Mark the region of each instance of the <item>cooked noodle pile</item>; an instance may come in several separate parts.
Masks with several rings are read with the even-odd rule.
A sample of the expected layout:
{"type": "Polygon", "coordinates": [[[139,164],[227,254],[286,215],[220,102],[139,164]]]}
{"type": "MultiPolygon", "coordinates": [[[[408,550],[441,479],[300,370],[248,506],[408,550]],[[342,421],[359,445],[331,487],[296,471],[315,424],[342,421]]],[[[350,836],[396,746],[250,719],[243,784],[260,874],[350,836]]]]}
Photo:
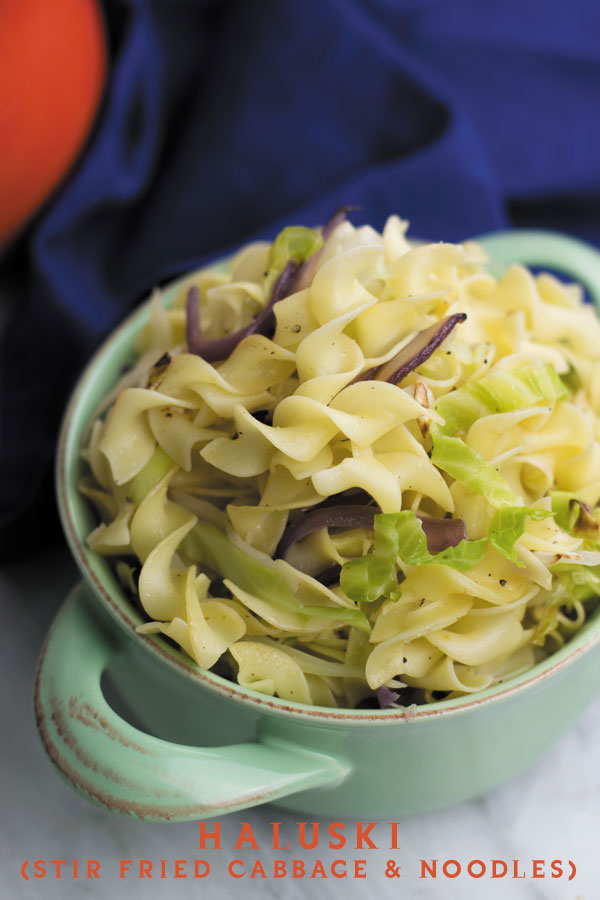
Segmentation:
{"type": "Polygon", "coordinates": [[[149,321],[138,338],[138,356],[96,415],[84,453],[91,471],[80,487],[97,508],[102,523],[88,536],[91,549],[117,559],[118,576],[136,593],[149,621],[137,630],[167,635],[200,666],[226,675],[243,686],[292,701],[323,706],[404,705],[478,691],[530,668],[580,629],[600,592],[600,548],[596,505],[600,498],[600,324],[577,287],[514,265],[498,280],[487,272],[484,252],[474,243],[409,245],[402,220],[391,216],[381,236],[369,226],[355,228],[339,214],[322,231],[289,227],[273,242],[248,245],[229,264],[190,275],[171,309],[155,293],[149,321]]]}

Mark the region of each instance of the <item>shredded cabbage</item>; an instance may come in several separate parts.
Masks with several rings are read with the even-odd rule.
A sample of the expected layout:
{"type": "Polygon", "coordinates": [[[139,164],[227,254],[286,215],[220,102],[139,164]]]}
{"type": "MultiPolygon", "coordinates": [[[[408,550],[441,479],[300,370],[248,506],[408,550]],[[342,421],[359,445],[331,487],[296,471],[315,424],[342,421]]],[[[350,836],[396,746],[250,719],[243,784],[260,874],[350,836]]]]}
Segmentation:
{"type": "Polygon", "coordinates": [[[524,532],[527,517],[539,521],[552,516],[552,512],[541,509],[520,507],[505,507],[497,511],[491,523],[489,537],[476,540],[464,540],[435,554],[428,552],[426,537],[420,521],[411,511],[375,516],[373,548],[367,555],[344,564],[341,571],[340,583],[346,595],[357,602],[372,602],[382,597],[401,596],[396,563],[398,557],[405,565],[416,566],[432,564],[446,565],[461,571],[466,571],[481,562],[490,544],[507,559],[517,563],[515,544],[524,532]]]}
{"type": "Polygon", "coordinates": [[[230,580],[243,590],[271,603],[278,608],[295,611],[307,616],[334,620],[369,632],[370,626],[360,609],[304,604],[293,594],[279,568],[269,557],[256,551],[251,554],[246,552],[231,541],[215,526],[203,521],[197,522],[181,543],[181,551],[187,556],[222,578],[230,580]]]}
{"type": "Polygon", "coordinates": [[[446,435],[454,435],[461,431],[466,432],[473,422],[487,415],[515,411],[566,398],[569,392],[555,370],[548,364],[536,362],[517,370],[491,374],[477,381],[466,384],[456,390],[442,396],[435,405],[436,411],[442,415],[445,421],[443,426],[439,426],[440,433],[446,435]]]}
{"type": "Polygon", "coordinates": [[[457,437],[451,437],[435,433],[433,440],[433,450],[430,459],[436,466],[470,489],[483,496],[494,508],[509,505],[518,505],[519,499],[493,465],[484,459],[480,454],[457,437]]]}
{"type": "Polygon", "coordinates": [[[272,245],[269,255],[267,273],[265,279],[265,288],[268,295],[273,284],[290,260],[299,264],[310,258],[323,244],[323,239],[319,231],[299,226],[288,226],[281,231],[272,245]]]}

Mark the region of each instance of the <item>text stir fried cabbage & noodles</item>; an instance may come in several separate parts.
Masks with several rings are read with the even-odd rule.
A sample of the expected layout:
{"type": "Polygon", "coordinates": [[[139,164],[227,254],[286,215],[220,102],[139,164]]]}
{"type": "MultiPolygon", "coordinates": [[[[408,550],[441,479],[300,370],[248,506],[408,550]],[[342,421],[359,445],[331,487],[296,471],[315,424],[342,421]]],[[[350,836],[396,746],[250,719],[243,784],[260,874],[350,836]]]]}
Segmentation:
{"type": "Polygon", "coordinates": [[[102,519],[87,540],[94,551],[115,558],[117,575],[148,619],[137,631],[167,636],[196,663],[256,691],[301,703],[330,707],[409,706],[478,691],[529,669],[580,630],[600,594],[599,500],[600,494],[600,323],[576,286],[513,264],[499,280],[487,272],[485,252],[473,242],[411,245],[405,237],[406,223],[392,215],[381,235],[369,226],[353,227],[341,209],[323,228],[286,227],[273,242],[248,244],[229,263],[193,274],[170,309],[155,291],[149,321],[138,337],[138,356],[93,417],[83,451],[90,469],[80,485],[102,519]]]}

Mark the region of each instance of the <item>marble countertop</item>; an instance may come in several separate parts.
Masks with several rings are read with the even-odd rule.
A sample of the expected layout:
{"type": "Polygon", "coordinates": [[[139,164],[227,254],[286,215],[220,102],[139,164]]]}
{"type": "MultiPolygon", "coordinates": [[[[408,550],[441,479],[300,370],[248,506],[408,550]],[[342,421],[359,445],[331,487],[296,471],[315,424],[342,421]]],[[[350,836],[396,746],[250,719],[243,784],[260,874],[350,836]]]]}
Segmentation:
{"type": "Polygon", "coordinates": [[[0,656],[3,672],[0,708],[3,723],[2,758],[2,827],[0,833],[0,896],[16,900],[35,898],[171,898],[272,897],[284,900],[371,896],[375,891],[380,900],[400,898],[454,900],[540,900],[596,900],[600,895],[600,696],[576,727],[530,772],[483,797],[446,810],[403,820],[399,828],[400,850],[338,851],[299,851],[307,864],[318,856],[326,863],[340,856],[368,858],[366,879],[230,878],[225,868],[235,856],[250,866],[258,856],[268,872],[272,858],[283,855],[270,849],[271,821],[282,821],[281,834],[297,834],[297,815],[263,807],[222,817],[222,843],[229,851],[198,853],[198,824],[154,825],[116,817],[86,802],[67,787],[48,762],[36,735],[32,707],[32,679],[37,655],[49,623],[77,574],[65,548],[59,545],[52,550],[4,567],[0,575],[0,656]],[[578,870],[572,881],[551,878],[548,862],[545,879],[455,878],[419,879],[420,860],[491,860],[495,858],[519,861],[531,876],[531,859],[572,859],[578,870]],[[199,855],[209,860],[212,872],[205,880],[118,878],[119,859],[166,861],[178,859],[193,859],[199,855]],[[19,871],[25,859],[66,859],[70,868],[74,858],[101,860],[102,878],[98,881],[65,877],[24,881],[19,871]],[[229,852],[243,821],[249,821],[261,849],[229,852]],[[391,855],[402,865],[400,879],[385,878],[385,867],[391,855]]]}

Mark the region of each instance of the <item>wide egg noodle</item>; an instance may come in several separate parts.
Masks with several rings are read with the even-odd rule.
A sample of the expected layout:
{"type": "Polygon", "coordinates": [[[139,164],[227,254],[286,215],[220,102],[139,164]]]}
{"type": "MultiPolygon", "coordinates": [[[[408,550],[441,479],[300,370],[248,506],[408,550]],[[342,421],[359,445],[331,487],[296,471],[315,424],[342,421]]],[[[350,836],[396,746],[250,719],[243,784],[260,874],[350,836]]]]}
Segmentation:
{"type": "Polygon", "coordinates": [[[263,507],[228,504],[227,513],[233,526],[242,539],[249,545],[273,557],[273,555],[285,529],[289,515],[288,510],[268,510],[263,507]]]}
{"type": "Polygon", "coordinates": [[[128,388],[120,394],[109,416],[106,427],[97,448],[105,455],[110,465],[113,478],[117,485],[123,484],[131,480],[146,464],[155,450],[156,442],[148,423],[146,414],[149,409],[168,406],[186,406],[183,402],[151,390],[135,388],[128,388]]]}
{"type": "Polygon", "coordinates": [[[418,638],[411,641],[406,641],[403,636],[394,636],[387,639],[372,649],[366,661],[365,668],[366,679],[368,684],[373,690],[387,683],[395,677],[424,677],[443,655],[441,651],[424,638],[418,638]]]}
{"type": "Polygon", "coordinates": [[[493,676],[489,673],[476,667],[465,666],[455,662],[450,656],[444,656],[426,675],[420,678],[406,676],[407,684],[427,690],[445,692],[457,692],[461,694],[468,694],[483,690],[492,684],[493,676]]]}
{"type": "Polygon", "coordinates": [[[332,258],[318,269],[309,291],[309,300],[312,313],[318,322],[322,325],[336,318],[340,315],[361,306],[374,298],[361,281],[365,273],[383,266],[383,248],[381,244],[368,244],[352,248],[332,258]]]}
{"type": "Polygon", "coordinates": [[[161,633],[176,640],[201,667],[208,669],[218,661],[226,650],[246,633],[246,627],[243,617],[234,609],[222,602],[206,598],[209,581],[205,576],[196,577],[195,567],[190,567],[185,576],[185,619],[177,616],[170,622],[152,622],[138,627],[137,631],[144,634],[161,633]]]}
{"type": "Polygon", "coordinates": [[[166,497],[170,482],[178,468],[174,466],[144,498],[136,510],[131,523],[131,545],[134,552],[143,564],[149,555],[162,540],[182,528],[193,525],[197,521],[196,516],[178,504],[173,502],[166,497]]]}
{"type": "Polygon", "coordinates": [[[131,501],[125,500],[121,505],[112,521],[107,524],[103,522],[88,535],[88,544],[92,550],[103,555],[129,554],[132,550],[130,524],[135,508],[131,501]]]}
{"type": "Polygon", "coordinates": [[[428,634],[428,641],[445,655],[462,664],[473,667],[490,662],[500,657],[508,657],[530,638],[533,632],[522,627],[520,620],[522,612],[512,610],[502,615],[485,618],[481,617],[473,618],[467,615],[457,622],[452,627],[428,634]]]}
{"type": "Polygon", "coordinates": [[[278,629],[275,633],[284,632],[294,636],[305,636],[323,631],[328,626],[324,620],[314,616],[309,616],[289,610],[279,608],[255,595],[241,589],[231,581],[225,580],[225,585],[231,592],[233,597],[262,620],[278,629]]]}
{"type": "Polygon", "coordinates": [[[185,577],[182,570],[176,570],[172,568],[173,559],[181,542],[196,522],[196,517],[190,516],[187,521],[163,538],[152,550],[145,561],[140,574],[139,583],[140,600],[149,618],[164,621],[169,620],[177,616],[183,618],[185,610],[185,577]]]}
{"type": "Polygon", "coordinates": [[[230,647],[230,651],[238,666],[237,680],[240,685],[272,695],[276,694],[283,699],[308,704],[312,703],[309,685],[300,665],[280,648],[246,640],[235,643],[230,647]]]}

